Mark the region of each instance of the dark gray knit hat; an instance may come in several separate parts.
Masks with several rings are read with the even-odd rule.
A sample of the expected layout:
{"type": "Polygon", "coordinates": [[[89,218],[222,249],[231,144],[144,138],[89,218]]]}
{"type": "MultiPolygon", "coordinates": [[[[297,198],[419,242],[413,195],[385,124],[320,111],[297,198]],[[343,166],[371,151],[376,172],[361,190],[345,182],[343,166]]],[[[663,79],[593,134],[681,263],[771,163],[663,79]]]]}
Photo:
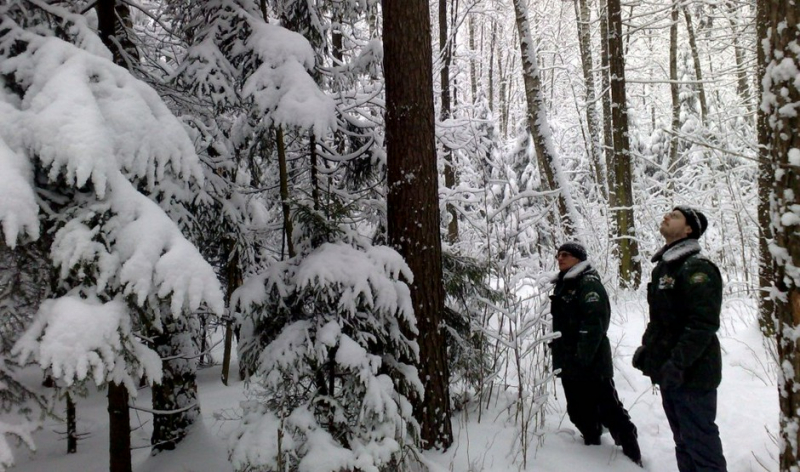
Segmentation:
{"type": "Polygon", "coordinates": [[[571,241],[563,244],[559,247],[557,252],[566,252],[572,255],[576,258],[581,261],[587,260],[587,253],[585,247],[580,243],[576,241],[571,241]]]}
{"type": "Polygon", "coordinates": [[[687,206],[680,205],[682,206],[677,206],[673,209],[682,213],[686,220],[687,224],[693,231],[687,236],[690,238],[699,239],[706,230],[708,226],[707,218],[700,211],[687,206]]]}

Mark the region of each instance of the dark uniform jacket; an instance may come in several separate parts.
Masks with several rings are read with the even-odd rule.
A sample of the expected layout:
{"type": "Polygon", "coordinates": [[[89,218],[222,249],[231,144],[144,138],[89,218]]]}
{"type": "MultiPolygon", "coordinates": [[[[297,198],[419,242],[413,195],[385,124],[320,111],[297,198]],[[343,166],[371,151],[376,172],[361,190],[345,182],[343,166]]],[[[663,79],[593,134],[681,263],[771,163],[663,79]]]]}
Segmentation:
{"type": "Polygon", "coordinates": [[[610,319],[610,306],[607,294],[596,271],[584,260],[567,271],[560,273],[555,280],[555,286],[551,301],[551,311],[553,323],[553,330],[561,333],[560,337],[553,340],[551,344],[554,369],[562,369],[560,376],[569,377],[613,378],[610,344],[606,334],[610,319]]]}
{"type": "Polygon", "coordinates": [[[640,354],[634,360],[634,366],[641,370],[656,383],[660,383],[662,366],[669,360],[683,373],[683,387],[698,389],[714,389],[721,383],[721,349],[716,333],[720,326],[720,314],[722,298],[722,282],[719,270],[712,262],[700,254],[700,247],[697,239],[684,239],[663,248],[653,258],[653,262],[657,262],[648,285],[648,297],[650,320],[643,336],[640,354]]]}

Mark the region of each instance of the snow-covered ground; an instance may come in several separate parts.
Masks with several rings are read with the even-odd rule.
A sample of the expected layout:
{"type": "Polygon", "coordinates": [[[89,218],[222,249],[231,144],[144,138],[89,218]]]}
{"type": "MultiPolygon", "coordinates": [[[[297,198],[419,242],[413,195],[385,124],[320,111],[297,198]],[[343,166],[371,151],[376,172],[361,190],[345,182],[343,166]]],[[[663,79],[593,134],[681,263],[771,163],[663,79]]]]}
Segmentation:
{"type": "MultiPolygon", "coordinates": [[[[749,300],[726,297],[720,334],[723,348],[723,381],[719,390],[718,423],[730,472],[777,471],[777,446],[773,438],[777,430],[778,406],[774,362],[766,351],[757,325],[754,305],[749,300]]],[[[235,416],[238,402],[244,398],[242,383],[234,379],[227,388],[220,381],[220,365],[200,370],[198,375],[204,427],[196,428],[178,450],[149,457],[150,414],[132,411],[132,435],[134,470],[141,472],[205,472],[230,471],[225,434],[235,423],[221,419],[235,416]]],[[[631,353],[637,347],[646,322],[646,302],[638,295],[614,301],[612,326],[609,333],[614,351],[618,392],[638,428],[645,469],[654,472],[676,472],[671,433],[661,406],[661,398],[646,379],[630,366],[631,353]]],[[[498,401],[493,403],[478,424],[476,411],[464,410],[454,416],[455,445],[445,452],[427,452],[424,457],[434,472],[506,472],[523,469],[517,441],[519,430],[498,401]]],[[[105,398],[101,392],[93,392],[86,398],[78,399],[79,432],[88,434],[79,444],[77,454],[66,455],[66,442],[58,432],[64,432],[64,424],[50,418],[35,437],[38,451],[31,456],[22,449],[16,450],[17,466],[11,470],[23,472],[99,472],[108,470],[108,430],[105,398]]],[[[531,447],[527,460],[527,469],[539,472],[592,472],[641,470],[625,457],[606,433],[601,446],[584,446],[581,437],[566,417],[563,393],[558,385],[550,402],[540,445],[531,447]]],[[[135,403],[146,408],[150,406],[149,390],[142,389],[135,403]]]]}

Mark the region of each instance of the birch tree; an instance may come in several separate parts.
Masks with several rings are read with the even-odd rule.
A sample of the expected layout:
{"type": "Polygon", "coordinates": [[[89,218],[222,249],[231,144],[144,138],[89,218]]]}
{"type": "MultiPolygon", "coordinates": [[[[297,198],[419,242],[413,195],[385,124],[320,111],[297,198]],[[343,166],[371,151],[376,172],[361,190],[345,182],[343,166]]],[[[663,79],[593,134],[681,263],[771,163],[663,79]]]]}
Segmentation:
{"type": "Polygon", "coordinates": [[[546,113],[542,92],[542,83],[537,64],[536,48],[531,35],[528,13],[527,0],[514,0],[513,4],[522,62],[522,71],[525,87],[526,107],[526,117],[528,130],[531,134],[540,172],[543,177],[543,185],[546,190],[557,191],[556,206],[562,227],[567,235],[571,235],[575,233],[577,212],[574,207],[566,180],[561,174],[560,167],[551,138],[551,132],[546,113]]]}

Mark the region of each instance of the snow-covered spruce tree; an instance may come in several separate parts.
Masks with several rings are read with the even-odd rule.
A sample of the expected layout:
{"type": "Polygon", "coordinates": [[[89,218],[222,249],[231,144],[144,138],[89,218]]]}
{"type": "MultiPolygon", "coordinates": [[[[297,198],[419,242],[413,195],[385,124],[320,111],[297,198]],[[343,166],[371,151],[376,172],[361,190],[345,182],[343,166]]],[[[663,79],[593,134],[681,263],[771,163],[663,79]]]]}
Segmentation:
{"type": "MultiPolygon", "coordinates": [[[[222,297],[214,272],[163,210],[140,191],[165,195],[165,200],[186,201],[191,194],[191,185],[203,182],[199,161],[185,132],[154,91],[111,62],[111,54],[85,24],[84,17],[42,4],[61,25],[61,35],[75,43],[27,31],[7,13],[0,27],[0,73],[3,77],[0,134],[6,156],[3,175],[14,175],[15,186],[3,186],[1,218],[7,245],[23,252],[28,240],[35,240],[44,234],[54,275],[53,290],[14,349],[23,361],[32,357],[68,386],[92,378],[98,385],[109,386],[109,398],[135,396],[138,379],[144,375],[153,383],[161,379],[161,362],[158,356],[137,339],[137,330],[162,323],[161,317],[182,316],[204,304],[215,313],[222,311],[222,297]],[[161,302],[170,306],[167,314],[160,311],[161,302]]],[[[112,470],[130,470],[129,427],[126,423],[112,444],[123,456],[112,455],[112,470]]],[[[127,410],[111,412],[127,419],[127,410]]]]}
{"type": "MultiPolygon", "coordinates": [[[[314,65],[314,53],[307,40],[298,34],[266,21],[257,2],[245,0],[218,0],[203,3],[185,16],[191,42],[175,73],[175,84],[187,93],[208,98],[196,106],[191,124],[196,130],[208,179],[202,221],[207,223],[203,238],[219,248],[213,255],[220,263],[229,296],[241,283],[243,277],[257,272],[264,257],[284,257],[289,252],[294,252],[291,208],[296,201],[288,195],[290,182],[285,164],[293,143],[302,142],[301,131],[312,129],[316,135],[323,136],[327,129],[335,126],[334,103],[319,90],[309,73],[314,65]],[[288,241],[291,251],[284,250],[288,241]]],[[[254,370],[259,353],[264,344],[258,341],[259,329],[246,321],[239,342],[240,368],[254,370]]]]}
{"type": "Polygon", "coordinates": [[[274,261],[265,272],[248,280],[234,296],[239,309],[254,316],[271,320],[280,331],[261,353],[257,375],[256,395],[244,405],[244,421],[229,440],[232,458],[236,470],[301,470],[328,471],[361,470],[366,471],[399,470],[404,454],[414,451],[418,427],[407,395],[421,395],[422,385],[412,364],[418,358],[418,346],[404,334],[416,332],[409,289],[400,279],[413,280],[410,270],[397,252],[387,247],[372,246],[355,238],[349,243],[331,241],[287,261],[274,261]]]}

